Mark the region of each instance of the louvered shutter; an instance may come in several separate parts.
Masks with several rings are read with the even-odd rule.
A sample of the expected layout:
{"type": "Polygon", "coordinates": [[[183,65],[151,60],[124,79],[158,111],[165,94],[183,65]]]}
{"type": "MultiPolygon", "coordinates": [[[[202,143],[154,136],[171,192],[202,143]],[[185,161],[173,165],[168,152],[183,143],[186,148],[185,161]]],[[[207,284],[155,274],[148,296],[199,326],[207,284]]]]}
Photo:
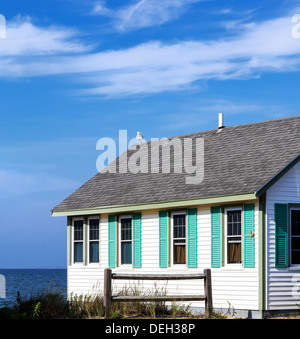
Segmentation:
{"type": "Polygon", "coordinates": [[[188,267],[191,268],[196,268],[197,266],[197,209],[193,208],[187,210],[187,231],[188,235],[187,239],[188,245],[188,267]]]}
{"type": "Polygon", "coordinates": [[[116,216],[114,215],[109,215],[108,218],[108,264],[109,268],[115,268],[116,264],[116,223],[116,216]]]}
{"type": "Polygon", "coordinates": [[[166,211],[159,211],[159,266],[162,268],[166,268],[168,265],[168,212],[166,211]]]}
{"type": "Polygon", "coordinates": [[[211,267],[220,267],[221,257],[221,208],[218,206],[212,206],[211,209],[211,267]]]}
{"type": "Polygon", "coordinates": [[[141,268],[141,213],[133,213],[133,219],[132,223],[133,229],[133,254],[133,267],[136,268],[141,268]]]}
{"type": "Polygon", "coordinates": [[[255,265],[255,242],[254,238],[255,216],[254,212],[255,206],[254,204],[244,204],[243,208],[244,220],[244,267],[254,267],[255,265]],[[251,236],[252,233],[252,238],[251,236]]]}
{"type": "Polygon", "coordinates": [[[276,203],[274,207],[275,209],[275,267],[288,267],[288,204],[282,204],[276,203]]]}

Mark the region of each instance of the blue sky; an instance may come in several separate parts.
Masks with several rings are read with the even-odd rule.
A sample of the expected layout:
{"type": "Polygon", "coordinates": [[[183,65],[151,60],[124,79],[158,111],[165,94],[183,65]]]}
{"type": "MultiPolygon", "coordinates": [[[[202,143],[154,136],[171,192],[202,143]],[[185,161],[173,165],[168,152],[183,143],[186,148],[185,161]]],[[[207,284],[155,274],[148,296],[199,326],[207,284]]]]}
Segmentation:
{"type": "Polygon", "coordinates": [[[140,130],[146,139],[168,137],[217,127],[217,116],[220,111],[225,114],[225,126],[300,114],[299,92],[300,40],[292,36],[292,30],[296,23],[292,23],[292,17],[300,12],[300,1],[274,1],[160,0],[109,0],[105,1],[75,0],[12,0],[0,3],[0,13],[6,17],[6,39],[0,39],[0,114],[1,118],[0,151],[0,267],[49,267],[66,265],[66,218],[51,218],[50,210],[96,173],[96,160],[100,153],[96,149],[97,139],[104,137],[118,138],[119,129],[126,129],[130,140],[140,130]]]}

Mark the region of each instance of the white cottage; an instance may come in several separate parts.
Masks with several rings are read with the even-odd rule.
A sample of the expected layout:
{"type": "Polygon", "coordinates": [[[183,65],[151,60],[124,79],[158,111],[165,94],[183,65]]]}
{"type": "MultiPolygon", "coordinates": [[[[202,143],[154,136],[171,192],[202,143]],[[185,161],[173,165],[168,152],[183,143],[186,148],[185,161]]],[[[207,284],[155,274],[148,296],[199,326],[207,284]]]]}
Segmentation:
{"type": "MultiPolygon", "coordinates": [[[[94,294],[103,289],[103,269],[110,267],[114,272],[155,273],[197,273],[211,267],[212,277],[213,307],[217,310],[228,311],[253,317],[261,317],[277,311],[284,312],[299,311],[300,291],[300,115],[291,117],[235,126],[221,126],[217,129],[176,137],[161,145],[162,150],[159,154],[160,170],[151,171],[150,156],[156,154],[150,143],[131,149],[104,170],[96,175],[52,210],[52,216],[68,216],[68,294],[94,294]],[[194,165],[199,160],[199,171],[203,169],[201,181],[187,184],[187,176],[191,177],[191,171],[179,171],[180,165],[191,159],[184,159],[184,139],[202,140],[204,158],[200,163],[201,152],[194,151],[192,158],[194,165]],[[133,172],[120,170],[122,160],[135,157],[140,170],[133,172]],[[172,162],[169,172],[164,169],[164,156],[172,162]],[[141,170],[141,162],[146,163],[149,171],[141,170]]],[[[202,284],[195,280],[174,281],[164,286],[168,294],[180,293],[202,294],[202,284]]],[[[191,307],[202,310],[204,306],[203,302],[192,302],[191,307]]],[[[152,282],[142,285],[145,289],[154,286],[152,282]]],[[[114,283],[117,287],[121,287],[121,283],[114,283]]]]}

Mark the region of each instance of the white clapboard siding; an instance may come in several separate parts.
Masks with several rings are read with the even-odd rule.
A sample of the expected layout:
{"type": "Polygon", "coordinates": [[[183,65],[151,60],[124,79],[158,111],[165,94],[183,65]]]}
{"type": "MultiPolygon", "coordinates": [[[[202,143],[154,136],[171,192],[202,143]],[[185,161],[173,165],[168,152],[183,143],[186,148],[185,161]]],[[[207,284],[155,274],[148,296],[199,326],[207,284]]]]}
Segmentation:
{"type": "Polygon", "coordinates": [[[291,169],[272,186],[267,192],[267,266],[267,306],[268,310],[276,310],[299,309],[300,299],[300,268],[293,267],[285,268],[275,268],[275,235],[274,212],[274,203],[300,203],[300,164],[299,162],[291,169]]]}
{"type": "MultiPolygon", "coordinates": [[[[126,268],[126,272],[159,274],[170,273],[202,273],[204,269],[211,267],[211,235],[210,206],[198,206],[198,213],[197,220],[198,230],[197,234],[198,238],[197,258],[198,262],[198,268],[175,267],[159,268],[159,225],[158,210],[150,210],[142,212],[142,268],[126,268]]],[[[255,268],[242,268],[238,269],[220,268],[212,268],[212,275],[213,304],[215,308],[221,308],[225,310],[229,308],[234,309],[258,310],[259,293],[258,290],[258,253],[256,250],[255,261],[255,268]]],[[[75,295],[101,293],[103,288],[103,276],[104,270],[108,265],[108,215],[102,215],[100,221],[100,264],[83,266],[84,265],[72,265],[68,267],[68,293],[75,295]]],[[[160,281],[156,282],[150,281],[139,282],[138,286],[145,291],[157,289],[170,294],[203,294],[203,280],[186,280],[180,281],[176,280],[174,281],[160,281]]],[[[128,287],[136,285],[137,281],[132,282],[120,280],[113,280],[113,287],[115,291],[125,286],[128,287]]],[[[255,215],[255,234],[259,235],[258,228],[258,212],[256,204],[255,215]]],[[[191,302],[190,305],[194,307],[204,307],[204,302],[191,302]]],[[[124,272],[124,268],[118,267],[112,270],[115,272],[124,272]]],[[[258,236],[255,236],[255,248],[258,249],[258,236]]]]}

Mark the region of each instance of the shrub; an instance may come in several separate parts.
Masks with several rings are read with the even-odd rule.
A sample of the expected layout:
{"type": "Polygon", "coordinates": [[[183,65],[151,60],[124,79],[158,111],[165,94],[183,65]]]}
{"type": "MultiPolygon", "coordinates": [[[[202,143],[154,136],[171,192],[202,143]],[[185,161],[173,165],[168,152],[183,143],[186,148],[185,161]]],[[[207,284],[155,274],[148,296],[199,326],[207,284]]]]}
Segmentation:
{"type": "Polygon", "coordinates": [[[46,293],[38,293],[29,297],[23,297],[18,291],[15,303],[10,307],[6,306],[0,310],[0,318],[13,319],[51,319],[64,318],[68,317],[69,313],[69,306],[67,301],[65,297],[61,292],[53,290],[46,290],[46,293]]]}

